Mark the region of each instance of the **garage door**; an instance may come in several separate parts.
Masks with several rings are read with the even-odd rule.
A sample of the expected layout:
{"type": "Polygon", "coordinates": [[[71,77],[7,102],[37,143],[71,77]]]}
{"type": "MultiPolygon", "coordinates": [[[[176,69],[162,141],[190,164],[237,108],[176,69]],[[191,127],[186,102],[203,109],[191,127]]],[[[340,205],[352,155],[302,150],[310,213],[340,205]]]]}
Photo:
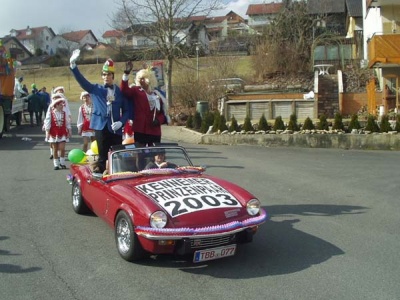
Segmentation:
{"type": "Polygon", "coordinates": [[[272,103],[273,111],[273,118],[275,119],[276,117],[280,116],[284,119],[289,119],[291,114],[292,114],[292,102],[274,102],[272,103]]]}
{"type": "Polygon", "coordinates": [[[233,115],[238,122],[243,122],[246,116],[246,103],[229,103],[228,101],[227,106],[227,113],[228,121],[230,121],[232,117],[233,115]]]}
{"type": "Polygon", "coordinates": [[[263,113],[265,117],[265,118],[269,119],[270,110],[270,106],[269,102],[251,102],[250,105],[251,118],[252,120],[256,120],[258,121],[261,117],[263,113]]]}
{"type": "Polygon", "coordinates": [[[296,111],[297,119],[302,120],[304,120],[308,117],[312,119],[313,119],[314,113],[314,101],[310,102],[296,102],[296,111]]]}

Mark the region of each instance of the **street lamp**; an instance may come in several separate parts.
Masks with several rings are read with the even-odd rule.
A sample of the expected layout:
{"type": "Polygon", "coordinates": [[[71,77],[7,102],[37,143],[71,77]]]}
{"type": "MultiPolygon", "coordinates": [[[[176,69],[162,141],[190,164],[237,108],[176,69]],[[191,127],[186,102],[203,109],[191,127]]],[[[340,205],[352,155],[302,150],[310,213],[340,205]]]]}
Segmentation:
{"type": "Polygon", "coordinates": [[[199,79],[199,46],[200,45],[196,44],[196,49],[195,47],[196,52],[196,56],[197,68],[197,82],[199,79]]]}

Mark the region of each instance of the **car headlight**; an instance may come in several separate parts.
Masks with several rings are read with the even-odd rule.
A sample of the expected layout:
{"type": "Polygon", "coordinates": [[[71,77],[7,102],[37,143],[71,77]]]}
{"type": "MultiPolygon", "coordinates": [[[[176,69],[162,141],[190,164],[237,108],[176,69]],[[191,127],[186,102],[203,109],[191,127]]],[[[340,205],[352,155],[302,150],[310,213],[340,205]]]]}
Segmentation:
{"type": "Polygon", "coordinates": [[[246,207],[248,214],[253,216],[259,213],[260,209],[260,201],[257,199],[252,199],[247,203],[246,207]]]}
{"type": "Polygon", "coordinates": [[[150,215],[150,221],[151,227],[156,228],[163,228],[166,226],[167,222],[167,218],[166,214],[162,211],[157,211],[150,215]]]}

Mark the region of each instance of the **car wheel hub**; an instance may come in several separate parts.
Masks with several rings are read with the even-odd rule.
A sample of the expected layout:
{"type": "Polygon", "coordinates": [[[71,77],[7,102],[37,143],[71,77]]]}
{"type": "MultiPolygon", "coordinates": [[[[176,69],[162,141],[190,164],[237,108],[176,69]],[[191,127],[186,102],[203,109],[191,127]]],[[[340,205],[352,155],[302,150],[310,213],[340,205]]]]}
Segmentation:
{"type": "Polygon", "coordinates": [[[117,231],[117,236],[118,246],[121,252],[125,253],[129,251],[131,247],[131,233],[128,222],[126,220],[122,219],[118,224],[117,231]]]}
{"type": "Polygon", "coordinates": [[[79,188],[75,186],[72,199],[73,201],[73,205],[74,207],[78,207],[79,206],[80,196],[79,188]]]}

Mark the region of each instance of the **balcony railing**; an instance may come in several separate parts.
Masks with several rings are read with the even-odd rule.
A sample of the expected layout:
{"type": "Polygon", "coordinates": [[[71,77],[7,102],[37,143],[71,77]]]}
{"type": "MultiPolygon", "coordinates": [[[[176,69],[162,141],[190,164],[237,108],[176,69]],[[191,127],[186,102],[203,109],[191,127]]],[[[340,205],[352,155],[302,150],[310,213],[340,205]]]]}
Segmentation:
{"type": "Polygon", "coordinates": [[[384,34],[382,35],[374,35],[368,42],[368,51],[369,67],[381,67],[397,65],[400,66],[400,34],[384,34]]]}

